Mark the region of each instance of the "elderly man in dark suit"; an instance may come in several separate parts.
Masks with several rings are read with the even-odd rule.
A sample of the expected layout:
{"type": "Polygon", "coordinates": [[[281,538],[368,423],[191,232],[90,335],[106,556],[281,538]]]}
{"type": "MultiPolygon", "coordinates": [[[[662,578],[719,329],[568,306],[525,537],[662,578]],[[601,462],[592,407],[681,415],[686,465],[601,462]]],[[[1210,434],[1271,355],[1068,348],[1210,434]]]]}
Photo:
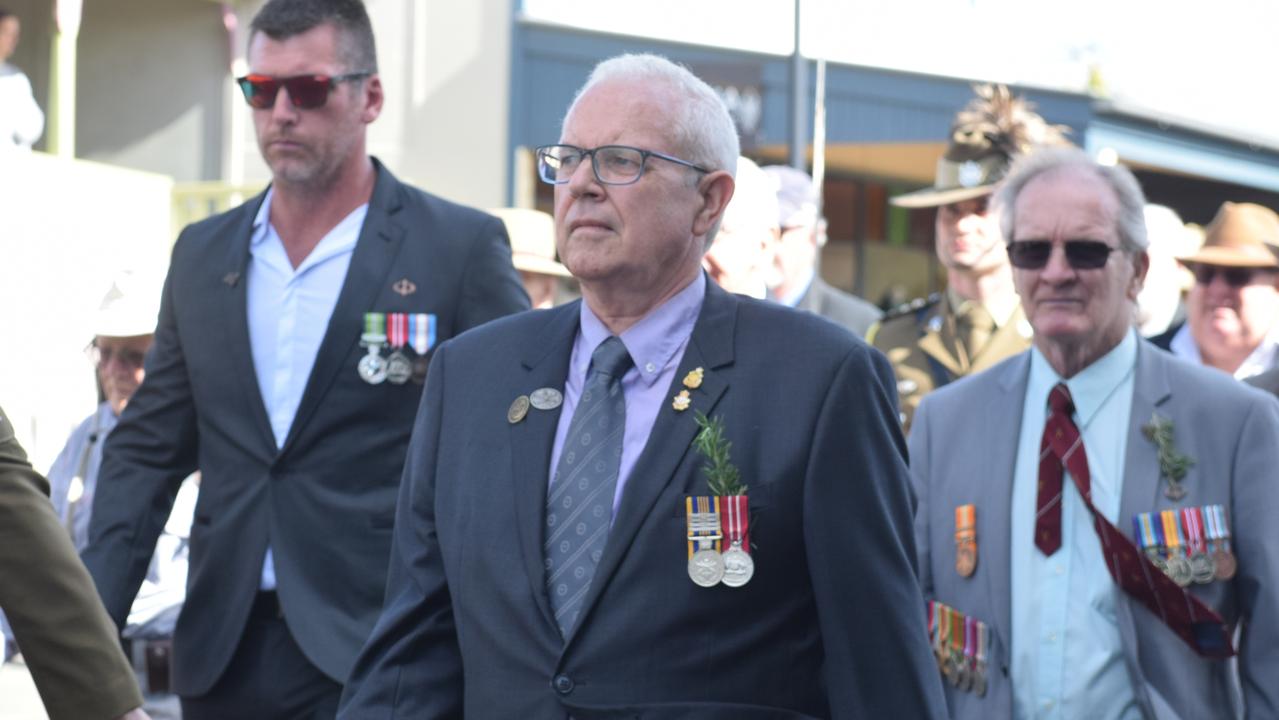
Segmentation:
{"type": "Polygon", "coordinates": [[[433,362],[402,485],[386,607],[347,687],[341,718],[663,718],[758,720],[942,716],[941,691],[932,669],[912,557],[909,484],[887,360],[854,336],[815,316],[724,292],[707,281],[699,263],[733,191],[738,139],[726,109],[710,86],[663,58],[644,55],[617,57],[598,66],[568,111],[559,143],[538,149],[541,177],[554,185],[559,255],[581,283],[584,301],[499,321],[442,346],[433,362]]]}
{"type": "Polygon", "coordinates": [[[91,580],[76,557],[72,543],[49,503],[47,482],[32,469],[4,412],[0,408],[0,606],[7,615],[51,720],[102,720],[119,717],[123,720],[145,720],[146,716],[140,708],[142,701],[133,673],[122,652],[110,622],[94,593],[91,580]]]}
{"type": "Polygon", "coordinates": [[[380,115],[383,97],[368,16],[360,0],[271,0],[257,13],[249,41],[249,74],[240,80],[273,181],[267,192],[236,209],[186,228],[176,243],[145,379],[106,444],[85,560],[113,617],[123,623],[181,479],[198,467],[204,477],[191,531],[188,597],[175,628],[173,682],[186,718],[333,717],[343,682],[382,605],[397,489],[427,361],[437,343],[493,318],[527,308],[500,220],[403,185],[365,151],[366,126],[380,115]]]}
{"type": "Polygon", "coordinates": [[[910,437],[912,472],[918,483],[917,543],[940,667],[950,681],[946,699],[955,720],[994,718],[1269,718],[1279,716],[1279,577],[1279,485],[1272,481],[1279,462],[1279,403],[1217,371],[1174,358],[1141,339],[1132,325],[1135,301],[1148,267],[1142,191],[1126,168],[1101,166],[1080,150],[1039,150],[1015,164],[996,199],[1017,289],[1035,335],[1034,348],[928,395],[920,405],[910,437]]]}

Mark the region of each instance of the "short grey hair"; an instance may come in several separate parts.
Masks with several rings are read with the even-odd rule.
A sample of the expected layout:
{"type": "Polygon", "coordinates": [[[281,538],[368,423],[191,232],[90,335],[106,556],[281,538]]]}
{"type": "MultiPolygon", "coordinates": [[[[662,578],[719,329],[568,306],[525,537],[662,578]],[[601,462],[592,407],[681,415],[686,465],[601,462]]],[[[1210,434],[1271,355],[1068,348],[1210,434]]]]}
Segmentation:
{"type": "Polygon", "coordinates": [[[674,133],[674,140],[683,159],[713,171],[722,170],[735,174],[740,147],[737,131],[727,107],[715,90],[685,67],[655,54],[624,54],[600,62],[576,94],[564,117],[565,124],[583,96],[594,87],[606,82],[621,81],[665,86],[681,96],[682,101],[670,108],[667,117],[674,133]]]}
{"type": "Polygon", "coordinates": [[[1131,254],[1143,253],[1149,246],[1144,214],[1145,198],[1138,181],[1128,169],[1118,165],[1102,165],[1078,148],[1049,147],[1035,150],[1015,161],[996,193],[994,203],[999,210],[1001,231],[1006,242],[1011,242],[1014,236],[1015,206],[1020,194],[1029,183],[1037,177],[1069,169],[1079,169],[1093,174],[1113,192],[1118,201],[1119,209],[1116,227],[1121,249],[1131,254]]]}

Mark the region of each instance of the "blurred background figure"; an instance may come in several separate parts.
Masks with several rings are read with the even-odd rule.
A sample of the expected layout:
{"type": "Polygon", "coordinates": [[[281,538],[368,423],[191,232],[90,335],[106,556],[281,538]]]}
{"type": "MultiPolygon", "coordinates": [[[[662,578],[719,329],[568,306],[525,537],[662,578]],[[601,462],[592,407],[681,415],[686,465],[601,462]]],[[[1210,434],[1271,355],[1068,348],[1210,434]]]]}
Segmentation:
{"type": "Polygon", "coordinates": [[[16,14],[0,6],[0,153],[12,147],[28,148],[39,139],[43,131],[44,115],[34,98],[29,80],[21,70],[7,61],[17,49],[20,36],[20,20],[16,14]]]}
{"type": "Polygon", "coordinates": [[[571,274],[566,267],[555,259],[555,231],[553,217],[547,213],[527,208],[501,208],[488,211],[502,220],[510,237],[513,265],[519,273],[533,309],[547,309],[568,300],[573,294],[566,284],[571,278],[571,274]]]}
{"type": "Polygon", "coordinates": [[[779,233],[775,234],[770,254],[772,262],[771,271],[766,276],[770,296],[782,304],[815,313],[846,328],[859,337],[864,337],[871,326],[881,315],[880,310],[871,303],[835,288],[823,281],[818,272],[817,263],[819,250],[826,243],[826,219],[821,216],[819,190],[809,175],[794,167],[776,165],[762,168],[775,184],[778,208],[779,233]]]}
{"type": "MultiPolygon", "coordinates": [[[[78,553],[88,546],[90,521],[104,442],[144,376],[143,361],[152,344],[161,292],[160,285],[132,273],[123,273],[115,279],[97,311],[90,353],[96,372],[100,398],[98,409],[75,429],[48,473],[51,500],[59,517],[68,530],[78,553]]],[[[130,641],[133,661],[144,696],[144,709],[155,718],[180,718],[179,699],[169,691],[171,637],[185,596],[188,559],[188,542],[198,490],[198,478],[194,474],[182,483],[170,515],[158,541],[146,577],[130,611],[123,636],[130,641]]]]}
{"type": "Polygon", "coordinates": [[[760,299],[767,296],[767,276],[772,265],[771,253],[780,233],[778,221],[778,204],[773,181],[757,164],[745,157],[738,157],[735,190],[712,244],[702,260],[704,268],[718,285],[728,291],[760,299]]]}
{"type": "Polygon", "coordinates": [[[1144,209],[1145,222],[1150,243],[1147,251],[1150,259],[1150,267],[1137,301],[1137,322],[1140,333],[1145,337],[1155,337],[1167,331],[1169,327],[1183,323],[1185,319],[1184,295],[1194,284],[1193,274],[1176,259],[1189,256],[1198,250],[1203,238],[1199,233],[1185,225],[1179,215],[1172,209],[1161,205],[1147,204],[1144,209]]]}
{"type": "Polygon", "coordinates": [[[989,205],[989,199],[1015,158],[1041,146],[1068,145],[1062,127],[1049,124],[1024,100],[1016,97],[1003,85],[975,86],[976,97],[954,118],[946,152],[939,161],[933,187],[892,198],[892,205],[909,208],[936,208],[935,248],[938,259],[946,271],[947,291],[918,299],[890,311],[868,334],[870,341],[887,355],[896,370],[903,425],[908,429],[911,417],[920,400],[930,391],[995,364],[1030,347],[1031,330],[1020,307],[996,213],[989,205]]]}
{"type": "Polygon", "coordinates": [[[1206,229],[1203,246],[1195,253],[1180,259],[1196,278],[1186,300],[1187,320],[1151,341],[1185,360],[1218,368],[1242,380],[1276,366],[1279,326],[1279,264],[1268,246],[1279,244],[1279,215],[1259,204],[1226,202],[1206,229]]]}

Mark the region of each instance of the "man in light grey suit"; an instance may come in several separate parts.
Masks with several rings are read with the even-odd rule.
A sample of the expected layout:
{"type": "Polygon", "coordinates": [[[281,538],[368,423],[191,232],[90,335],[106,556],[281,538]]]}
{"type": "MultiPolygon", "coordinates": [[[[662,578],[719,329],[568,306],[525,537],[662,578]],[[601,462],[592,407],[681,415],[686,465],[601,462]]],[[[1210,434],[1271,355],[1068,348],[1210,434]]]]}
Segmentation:
{"type": "Polygon", "coordinates": [[[1141,340],[1131,326],[1134,304],[1148,265],[1140,188],[1126,169],[1099,166],[1078,150],[1047,150],[1028,157],[1013,169],[997,199],[1018,293],[1035,332],[1034,348],[925,398],[910,437],[912,472],[919,498],[916,526],[922,585],[933,602],[934,648],[948,680],[947,701],[953,718],[1170,718],[1276,717],[1279,708],[1279,525],[1279,485],[1272,481],[1279,462],[1279,402],[1218,373],[1175,359],[1141,340]],[[1228,662],[1234,638],[1239,662],[1228,662]]]}

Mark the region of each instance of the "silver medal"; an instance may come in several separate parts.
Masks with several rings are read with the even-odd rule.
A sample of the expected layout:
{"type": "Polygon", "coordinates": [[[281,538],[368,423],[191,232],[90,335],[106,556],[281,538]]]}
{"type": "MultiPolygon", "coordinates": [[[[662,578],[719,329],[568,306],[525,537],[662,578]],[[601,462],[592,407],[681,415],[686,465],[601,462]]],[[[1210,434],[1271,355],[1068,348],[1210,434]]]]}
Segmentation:
{"type": "Polygon", "coordinates": [[[707,548],[696,551],[688,562],[688,574],[695,584],[704,587],[712,587],[719,583],[723,580],[725,572],[724,563],[721,554],[712,548],[707,548]]]}
{"type": "Polygon", "coordinates": [[[381,383],[387,379],[387,361],[380,356],[380,345],[369,345],[367,355],[360,359],[357,368],[360,377],[367,383],[375,385],[381,383]]]}
{"type": "Polygon", "coordinates": [[[750,555],[741,548],[738,542],[734,542],[722,555],[724,570],[722,581],[726,586],[737,588],[747,584],[753,576],[754,570],[754,563],[750,555]]]}
{"type": "Polygon", "coordinates": [[[396,350],[389,357],[386,362],[386,379],[393,384],[404,384],[412,377],[413,371],[413,364],[403,352],[396,350]]]}
{"type": "Polygon", "coordinates": [[[563,401],[563,397],[560,391],[553,388],[545,387],[534,390],[530,395],[530,400],[532,407],[541,410],[552,410],[559,407],[563,401]]]}

